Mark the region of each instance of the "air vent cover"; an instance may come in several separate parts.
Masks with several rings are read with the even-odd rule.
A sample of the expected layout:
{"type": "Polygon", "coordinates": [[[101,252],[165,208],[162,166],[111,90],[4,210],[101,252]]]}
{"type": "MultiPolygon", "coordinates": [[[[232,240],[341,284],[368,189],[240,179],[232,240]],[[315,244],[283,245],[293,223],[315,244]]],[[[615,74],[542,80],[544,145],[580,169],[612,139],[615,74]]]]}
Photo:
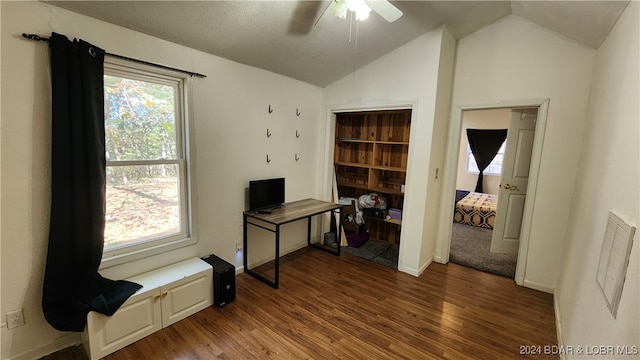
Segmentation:
{"type": "Polygon", "coordinates": [[[610,211],[600,256],[598,268],[596,276],[596,281],[601,289],[608,307],[615,319],[618,306],[620,299],[624,283],[631,250],[636,227],[630,225],[611,211],[610,211]]]}

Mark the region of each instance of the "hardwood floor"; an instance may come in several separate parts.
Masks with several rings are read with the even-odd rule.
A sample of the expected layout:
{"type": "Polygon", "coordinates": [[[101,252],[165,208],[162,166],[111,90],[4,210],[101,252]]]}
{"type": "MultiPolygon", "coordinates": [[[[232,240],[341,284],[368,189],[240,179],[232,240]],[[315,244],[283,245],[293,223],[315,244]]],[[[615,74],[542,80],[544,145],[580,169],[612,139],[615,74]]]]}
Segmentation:
{"type": "MultiPolygon", "coordinates": [[[[516,286],[512,280],[453,264],[433,264],[418,278],[347,254],[337,257],[307,248],[281,258],[280,287],[277,291],[246,274],[237,275],[237,299],[223,308],[210,307],[106,357],[111,360],[168,359],[334,359],[519,359],[527,357],[520,354],[521,346],[557,345],[552,295],[516,286]]],[[[46,360],[62,359],[54,354],[46,360]]],[[[79,359],[83,358],[68,356],[64,359],[79,359]]]]}

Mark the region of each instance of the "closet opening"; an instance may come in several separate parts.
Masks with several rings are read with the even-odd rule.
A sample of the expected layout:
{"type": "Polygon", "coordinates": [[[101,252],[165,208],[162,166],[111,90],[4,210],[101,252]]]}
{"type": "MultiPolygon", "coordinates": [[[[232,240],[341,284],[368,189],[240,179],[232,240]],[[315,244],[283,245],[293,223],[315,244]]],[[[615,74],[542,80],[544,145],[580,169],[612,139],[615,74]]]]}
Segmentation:
{"type": "Polygon", "coordinates": [[[402,215],[409,148],[411,117],[411,108],[397,110],[365,111],[336,113],[334,153],[334,170],[335,176],[334,195],[343,206],[343,222],[342,251],[396,269],[398,268],[398,258],[402,221],[402,215]]]}

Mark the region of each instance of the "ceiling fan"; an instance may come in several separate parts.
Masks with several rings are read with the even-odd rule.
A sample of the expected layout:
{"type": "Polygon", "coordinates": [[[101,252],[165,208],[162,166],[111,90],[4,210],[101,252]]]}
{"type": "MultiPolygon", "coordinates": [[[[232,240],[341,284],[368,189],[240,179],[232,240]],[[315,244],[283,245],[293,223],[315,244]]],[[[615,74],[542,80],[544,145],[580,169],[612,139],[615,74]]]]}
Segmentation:
{"type": "Polygon", "coordinates": [[[354,11],[357,20],[363,20],[367,18],[372,10],[389,22],[393,22],[400,18],[403,14],[399,9],[386,0],[335,0],[330,6],[335,16],[345,20],[348,11],[354,11]]]}
{"type": "Polygon", "coordinates": [[[387,0],[331,0],[320,14],[320,11],[324,2],[320,1],[305,1],[303,0],[298,2],[289,27],[289,32],[296,34],[308,34],[330,8],[335,16],[345,20],[350,10],[355,16],[356,20],[365,20],[369,15],[372,10],[389,22],[394,22],[402,16],[403,12],[396,7],[387,0]]]}

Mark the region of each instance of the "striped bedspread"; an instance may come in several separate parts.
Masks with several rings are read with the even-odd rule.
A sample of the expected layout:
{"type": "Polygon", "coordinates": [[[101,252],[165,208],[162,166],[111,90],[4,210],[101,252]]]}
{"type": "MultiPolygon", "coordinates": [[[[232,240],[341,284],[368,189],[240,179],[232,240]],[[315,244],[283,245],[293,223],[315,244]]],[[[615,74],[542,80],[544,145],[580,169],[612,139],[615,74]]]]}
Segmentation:
{"type": "Polygon", "coordinates": [[[493,229],[495,221],[498,198],[497,195],[471,192],[456,203],[454,215],[454,222],[464,224],[485,228],[493,229]]]}

